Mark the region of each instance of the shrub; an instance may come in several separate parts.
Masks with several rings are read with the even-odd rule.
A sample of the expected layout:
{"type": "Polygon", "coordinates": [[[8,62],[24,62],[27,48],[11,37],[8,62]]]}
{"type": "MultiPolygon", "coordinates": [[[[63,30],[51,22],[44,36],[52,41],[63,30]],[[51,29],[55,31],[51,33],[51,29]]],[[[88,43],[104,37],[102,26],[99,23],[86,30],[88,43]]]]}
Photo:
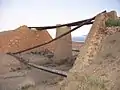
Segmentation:
{"type": "Polygon", "coordinates": [[[113,27],[117,26],[120,26],[120,19],[115,19],[117,20],[113,19],[108,19],[105,23],[107,27],[110,27],[115,26],[113,27]]]}

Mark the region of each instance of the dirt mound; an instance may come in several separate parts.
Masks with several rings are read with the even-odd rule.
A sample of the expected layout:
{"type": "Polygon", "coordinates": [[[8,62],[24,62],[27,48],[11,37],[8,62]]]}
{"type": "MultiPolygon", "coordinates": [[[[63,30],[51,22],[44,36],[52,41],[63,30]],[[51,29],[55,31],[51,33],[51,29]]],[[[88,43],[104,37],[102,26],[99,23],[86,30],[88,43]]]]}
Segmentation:
{"type": "MultiPolygon", "coordinates": [[[[18,28],[15,30],[8,31],[2,32],[0,34],[0,43],[1,41],[0,46],[0,52],[5,52],[3,53],[11,52],[15,52],[29,48],[34,46],[37,45],[44,43],[48,41],[52,40],[52,38],[47,31],[37,31],[29,29],[28,27],[24,25],[25,26],[22,26],[18,28]]],[[[53,51],[53,45],[54,47],[53,43],[48,44],[50,45],[44,45],[46,46],[35,49],[36,50],[40,49],[41,50],[47,49],[53,51]]]]}
{"type": "MultiPolygon", "coordinates": [[[[90,62],[88,66],[84,66],[84,68],[79,71],[81,73],[73,73],[73,72],[68,76],[69,80],[68,81],[70,86],[68,86],[66,90],[97,90],[120,90],[120,58],[120,38],[120,27],[113,27],[111,28],[106,28],[107,30],[107,35],[101,43],[99,47],[101,47],[99,53],[94,57],[93,61],[90,62]],[[68,89],[68,87],[74,88],[72,89],[68,89]],[[79,89],[77,89],[78,86],[79,89]],[[76,89],[75,88],[76,86],[76,89]]],[[[77,67],[74,67],[74,71],[75,69],[77,67]]]]}

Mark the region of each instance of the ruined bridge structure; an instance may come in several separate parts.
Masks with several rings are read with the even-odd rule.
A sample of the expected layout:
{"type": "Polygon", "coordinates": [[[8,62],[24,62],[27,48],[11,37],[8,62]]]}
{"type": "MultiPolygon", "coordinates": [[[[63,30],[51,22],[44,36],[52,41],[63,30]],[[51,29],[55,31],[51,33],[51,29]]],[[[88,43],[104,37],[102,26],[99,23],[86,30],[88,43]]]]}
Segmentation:
{"type": "MultiPolygon", "coordinates": [[[[53,42],[55,43],[55,48],[53,52],[54,52],[54,58],[53,58],[55,63],[61,64],[61,63],[65,62],[66,59],[70,61],[67,62],[71,62],[72,58],[72,47],[71,32],[72,32],[84,25],[94,24],[93,23],[93,22],[96,16],[93,17],[89,19],[84,20],[70,23],[64,24],[59,25],[61,24],[59,24],[55,26],[51,26],[39,27],[29,27],[30,29],[32,28],[36,28],[36,30],[38,30],[43,31],[43,30],[56,28],[56,38],[53,39],[49,41],[42,44],[38,45],[28,48],[26,48],[26,49],[11,53],[13,54],[17,54],[25,52],[30,50],[36,48],[44,46],[48,44],[48,45],[53,42]],[[72,26],[76,26],[75,28],[71,29],[72,26]]],[[[107,11],[102,11],[104,12],[100,12],[103,13],[107,11]]]]}
{"type": "MultiPolygon", "coordinates": [[[[55,48],[51,51],[55,53],[54,54],[53,61],[57,64],[63,64],[65,62],[69,62],[73,61],[72,58],[72,48],[71,32],[74,31],[84,25],[92,24],[93,23],[96,16],[93,17],[89,19],[84,20],[71,23],[63,24],[54,26],[36,27],[32,27],[22,26],[14,30],[12,30],[8,32],[1,32],[0,38],[3,38],[0,41],[1,41],[0,48],[0,52],[9,54],[10,55],[14,58],[17,58],[17,60],[23,63],[28,65],[29,64],[25,62],[25,63],[21,61],[25,61],[22,59],[23,60],[18,60],[22,58],[20,57],[16,57],[16,55],[27,53],[31,52],[32,50],[34,51],[38,50],[36,51],[46,48],[48,48],[54,45],[55,43],[55,48]],[[51,39],[50,35],[46,32],[46,29],[51,29],[53,28],[57,28],[56,31],[56,38],[55,38],[51,40],[51,39]],[[72,29],[70,27],[72,26],[76,26],[76,27],[72,29]],[[31,28],[36,28],[36,30],[31,30],[31,28]],[[45,39],[45,35],[47,36],[45,39]],[[6,36],[7,34],[7,38],[6,36]],[[14,37],[11,37],[12,36],[14,37]]],[[[11,62],[8,66],[8,67],[5,67],[7,64],[3,60],[0,66],[0,67],[4,67],[5,70],[3,70],[4,72],[1,71],[0,73],[2,73],[9,72],[9,69],[7,68],[13,68],[10,66],[9,65],[13,63],[11,62]]],[[[35,67],[38,65],[30,64],[31,68],[32,66],[43,70],[44,69],[48,69],[44,71],[47,71],[52,72],[52,73],[61,75],[58,71],[58,74],[56,71],[58,70],[52,70],[45,68],[41,66],[42,67],[35,67]]],[[[1,56],[3,57],[3,59],[6,54],[1,56]]],[[[66,72],[65,75],[62,76],[67,76],[66,72]]],[[[13,61],[17,63],[19,62],[15,61],[13,61]]],[[[107,11],[102,12],[103,13],[107,11]]],[[[51,50],[50,48],[49,50],[51,50]]],[[[14,66],[13,67],[14,69],[14,66]]]]}
{"type": "MultiPolygon", "coordinates": [[[[110,11],[112,12],[103,12],[94,17],[90,19],[84,20],[84,22],[77,22],[77,24],[75,23],[74,25],[73,23],[69,25],[70,24],[65,25],[65,26],[67,29],[65,33],[61,32],[59,27],[64,26],[64,25],[60,25],[49,27],[38,27],[39,30],[42,30],[55,27],[59,28],[58,30],[59,34],[55,34],[58,36],[56,38],[46,43],[39,45],[35,46],[31,48],[16,52],[12,53],[13,54],[9,53],[8,54],[13,56],[13,58],[15,54],[21,53],[28,50],[45,45],[50,43],[66,35],[68,35],[63,39],[69,40],[71,40],[70,36],[71,38],[70,32],[71,32],[84,25],[89,24],[93,24],[88,35],[84,45],[81,49],[81,50],[72,68],[67,74],[65,73],[63,73],[66,78],[61,82],[60,81],[59,85],[61,89],[59,90],[118,90],[120,89],[119,86],[120,81],[118,80],[119,78],[120,65],[118,65],[119,63],[119,46],[118,49],[113,49],[117,47],[118,46],[112,44],[118,41],[116,39],[120,37],[119,33],[120,29],[119,27],[112,28],[106,27],[106,26],[105,22],[109,19],[111,18],[114,19],[119,19],[116,12],[114,11],[110,11]],[[73,26],[76,24],[78,26],[70,31],[70,25],[73,26]],[[109,49],[114,50],[114,53],[118,53],[114,55],[112,51],[110,51],[108,52],[109,49]],[[116,38],[112,40],[110,39],[114,38],[114,37],[116,38]],[[113,42],[111,45],[110,42],[113,42]],[[104,51],[105,57],[103,54],[104,51]],[[107,59],[107,57],[110,58],[110,59],[107,59]],[[113,59],[111,60],[110,56],[113,59]],[[108,43],[109,38],[110,40],[108,43]],[[94,20],[94,22],[91,21],[94,20]],[[118,36],[117,34],[118,32],[118,36]]],[[[59,43],[56,47],[55,54],[56,54],[54,58],[56,63],[60,63],[64,62],[59,60],[64,60],[59,57],[63,57],[66,55],[71,57],[72,53],[71,55],[72,50],[70,46],[63,41],[65,40],[61,39],[61,43],[63,43],[64,42],[64,44],[66,47],[70,47],[67,49],[71,51],[66,52],[66,54],[63,54],[64,52],[59,49],[63,48],[59,46],[61,44],[59,43]],[[63,56],[59,56],[62,54],[63,56]],[[60,58],[58,61],[58,57],[60,58]]],[[[31,68],[35,66],[31,64],[31,68]]],[[[35,27],[28,27],[31,28],[37,28],[35,27]]],[[[27,62],[23,63],[26,64],[26,63],[27,62]]],[[[52,74],[54,72],[53,70],[52,74]]],[[[59,73],[54,73],[57,74],[59,73]]]]}

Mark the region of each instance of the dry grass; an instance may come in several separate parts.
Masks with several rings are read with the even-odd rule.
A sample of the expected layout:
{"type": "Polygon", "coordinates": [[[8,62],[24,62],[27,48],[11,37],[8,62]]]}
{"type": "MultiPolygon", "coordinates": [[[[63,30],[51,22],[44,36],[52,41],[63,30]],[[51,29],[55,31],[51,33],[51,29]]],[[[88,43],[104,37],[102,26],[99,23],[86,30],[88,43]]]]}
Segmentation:
{"type": "Polygon", "coordinates": [[[104,84],[106,82],[100,78],[93,76],[87,76],[82,78],[84,78],[81,82],[80,80],[81,83],[79,85],[78,90],[107,90],[104,84]]]}

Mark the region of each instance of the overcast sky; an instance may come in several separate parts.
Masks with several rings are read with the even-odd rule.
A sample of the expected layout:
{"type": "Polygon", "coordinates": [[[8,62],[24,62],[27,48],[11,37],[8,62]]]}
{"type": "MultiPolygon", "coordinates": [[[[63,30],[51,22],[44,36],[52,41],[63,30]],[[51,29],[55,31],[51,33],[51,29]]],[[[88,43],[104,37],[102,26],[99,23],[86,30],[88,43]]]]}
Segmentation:
{"type": "MultiPolygon", "coordinates": [[[[120,0],[0,0],[0,31],[9,30],[15,29],[16,28],[22,25],[33,26],[46,26],[51,25],[62,24],[70,22],[77,21],[85,19],[90,18],[100,12],[105,10],[109,11],[111,10],[115,10],[117,11],[119,16],[120,16],[120,0]]],[[[72,36],[76,36],[85,35],[89,32],[90,26],[85,26],[73,32],[72,35],[72,36]]],[[[55,34],[55,30],[49,30],[49,32],[54,38],[55,34]]]]}

